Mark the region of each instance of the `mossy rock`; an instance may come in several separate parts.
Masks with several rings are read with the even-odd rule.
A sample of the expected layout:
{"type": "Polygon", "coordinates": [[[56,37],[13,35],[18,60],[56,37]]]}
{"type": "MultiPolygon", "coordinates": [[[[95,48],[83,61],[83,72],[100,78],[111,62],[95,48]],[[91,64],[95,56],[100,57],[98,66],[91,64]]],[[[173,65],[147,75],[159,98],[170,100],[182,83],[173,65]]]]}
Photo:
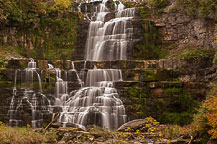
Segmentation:
{"type": "Polygon", "coordinates": [[[140,76],[140,81],[145,82],[157,81],[157,76],[156,78],[157,71],[155,70],[145,70],[145,72],[144,70],[140,76]]]}

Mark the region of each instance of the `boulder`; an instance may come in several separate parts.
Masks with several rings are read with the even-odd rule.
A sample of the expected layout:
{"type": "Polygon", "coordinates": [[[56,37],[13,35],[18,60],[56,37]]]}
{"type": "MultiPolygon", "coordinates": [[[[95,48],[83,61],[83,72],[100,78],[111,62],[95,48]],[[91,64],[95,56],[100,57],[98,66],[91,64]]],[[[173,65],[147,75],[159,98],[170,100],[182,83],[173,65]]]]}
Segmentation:
{"type": "Polygon", "coordinates": [[[129,128],[135,130],[136,130],[143,127],[146,123],[146,119],[135,119],[137,120],[133,120],[124,124],[121,126],[120,127],[118,130],[119,131],[126,131],[124,130],[129,128]]]}

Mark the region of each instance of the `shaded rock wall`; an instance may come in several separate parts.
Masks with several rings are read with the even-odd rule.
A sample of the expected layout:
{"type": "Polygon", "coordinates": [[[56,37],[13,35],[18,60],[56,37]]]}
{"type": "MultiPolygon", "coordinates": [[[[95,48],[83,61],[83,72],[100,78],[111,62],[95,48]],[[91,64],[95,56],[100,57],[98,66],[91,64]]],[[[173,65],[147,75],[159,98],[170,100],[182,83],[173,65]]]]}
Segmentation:
{"type": "MultiPolygon", "coordinates": [[[[198,103],[205,98],[208,87],[208,82],[213,81],[213,82],[217,81],[217,67],[212,64],[212,58],[203,58],[199,59],[172,59],[150,60],[140,60],[134,61],[130,60],[126,61],[100,61],[96,62],[86,61],[86,70],[83,70],[85,61],[74,61],[75,67],[80,74],[81,70],[85,73],[88,69],[93,69],[95,64],[98,68],[111,69],[109,68],[118,69],[122,69],[123,81],[115,82],[115,86],[117,89],[121,99],[122,99],[126,108],[126,112],[129,116],[129,120],[146,117],[151,115],[160,121],[166,123],[174,123],[185,124],[190,122],[193,114],[198,103]]],[[[1,103],[1,121],[7,121],[7,111],[8,111],[12,95],[12,89],[16,69],[20,69],[17,76],[17,87],[23,87],[24,77],[24,70],[27,66],[28,60],[10,60],[3,65],[0,71],[1,81],[4,85],[1,85],[1,90],[2,92],[0,96],[2,100],[1,103]]],[[[55,92],[54,85],[55,87],[55,73],[53,70],[49,70],[47,64],[50,63],[62,70],[62,78],[68,81],[69,91],[72,91],[80,88],[80,85],[77,80],[76,74],[72,73],[66,77],[65,72],[71,68],[71,60],[55,60],[51,61],[43,60],[37,60],[38,73],[41,73],[42,77],[42,83],[43,93],[47,94],[52,99],[51,93],[53,96],[55,92]]],[[[35,75],[35,83],[30,89],[38,90],[39,86],[37,82],[37,75],[35,75]]]]}

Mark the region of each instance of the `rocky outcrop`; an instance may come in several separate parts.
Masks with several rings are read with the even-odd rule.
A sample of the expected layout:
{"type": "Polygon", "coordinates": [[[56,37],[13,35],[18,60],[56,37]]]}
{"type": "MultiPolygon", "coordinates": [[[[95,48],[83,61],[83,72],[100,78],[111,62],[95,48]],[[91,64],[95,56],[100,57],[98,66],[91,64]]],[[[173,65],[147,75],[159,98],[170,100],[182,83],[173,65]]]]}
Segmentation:
{"type": "Polygon", "coordinates": [[[186,14],[179,12],[168,12],[169,6],[159,18],[154,18],[153,21],[155,22],[155,26],[159,28],[163,35],[162,41],[165,43],[176,43],[178,47],[182,48],[188,45],[194,46],[200,48],[215,48],[216,46],[216,41],[215,43],[217,27],[215,25],[213,21],[198,18],[194,18],[186,15],[186,14]]]}
{"type": "Polygon", "coordinates": [[[145,119],[135,119],[137,120],[133,120],[124,124],[119,128],[118,127],[118,131],[125,131],[126,129],[130,129],[135,131],[136,130],[142,128],[144,125],[145,127],[146,121],[145,119]]]}

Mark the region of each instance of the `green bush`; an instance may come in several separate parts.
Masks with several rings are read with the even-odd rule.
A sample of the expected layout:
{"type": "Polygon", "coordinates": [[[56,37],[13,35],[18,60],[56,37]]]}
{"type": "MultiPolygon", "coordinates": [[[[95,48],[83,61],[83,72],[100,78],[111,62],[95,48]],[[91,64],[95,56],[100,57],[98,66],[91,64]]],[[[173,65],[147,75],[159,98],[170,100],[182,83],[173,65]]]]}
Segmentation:
{"type": "Polygon", "coordinates": [[[140,10],[140,16],[145,19],[146,17],[147,19],[150,15],[150,10],[146,7],[140,7],[139,12],[140,10]]]}
{"type": "Polygon", "coordinates": [[[169,1],[170,0],[149,0],[148,3],[149,6],[153,9],[154,13],[158,15],[162,14],[163,10],[167,5],[168,7],[169,1]]]}
{"type": "MultiPolygon", "coordinates": [[[[18,45],[19,47],[17,52],[23,56],[28,57],[39,59],[70,59],[74,51],[75,45],[75,41],[77,37],[77,23],[80,16],[78,12],[72,12],[73,1],[69,0],[65,1],[61,0],[57,0],[53,3],[49,3],[38,0],[32,0],[34,1],[26,0],[0,0],[0,26],[8,25],[11,27],[17,27],[16,32],[16,38],[23,37],[25,42],[18,45]]],[[[7,28],[2,32],[6,34],[8,33],[7,28]]],[[[10,41],[6,43],[9,45],[10,41]]]]}

